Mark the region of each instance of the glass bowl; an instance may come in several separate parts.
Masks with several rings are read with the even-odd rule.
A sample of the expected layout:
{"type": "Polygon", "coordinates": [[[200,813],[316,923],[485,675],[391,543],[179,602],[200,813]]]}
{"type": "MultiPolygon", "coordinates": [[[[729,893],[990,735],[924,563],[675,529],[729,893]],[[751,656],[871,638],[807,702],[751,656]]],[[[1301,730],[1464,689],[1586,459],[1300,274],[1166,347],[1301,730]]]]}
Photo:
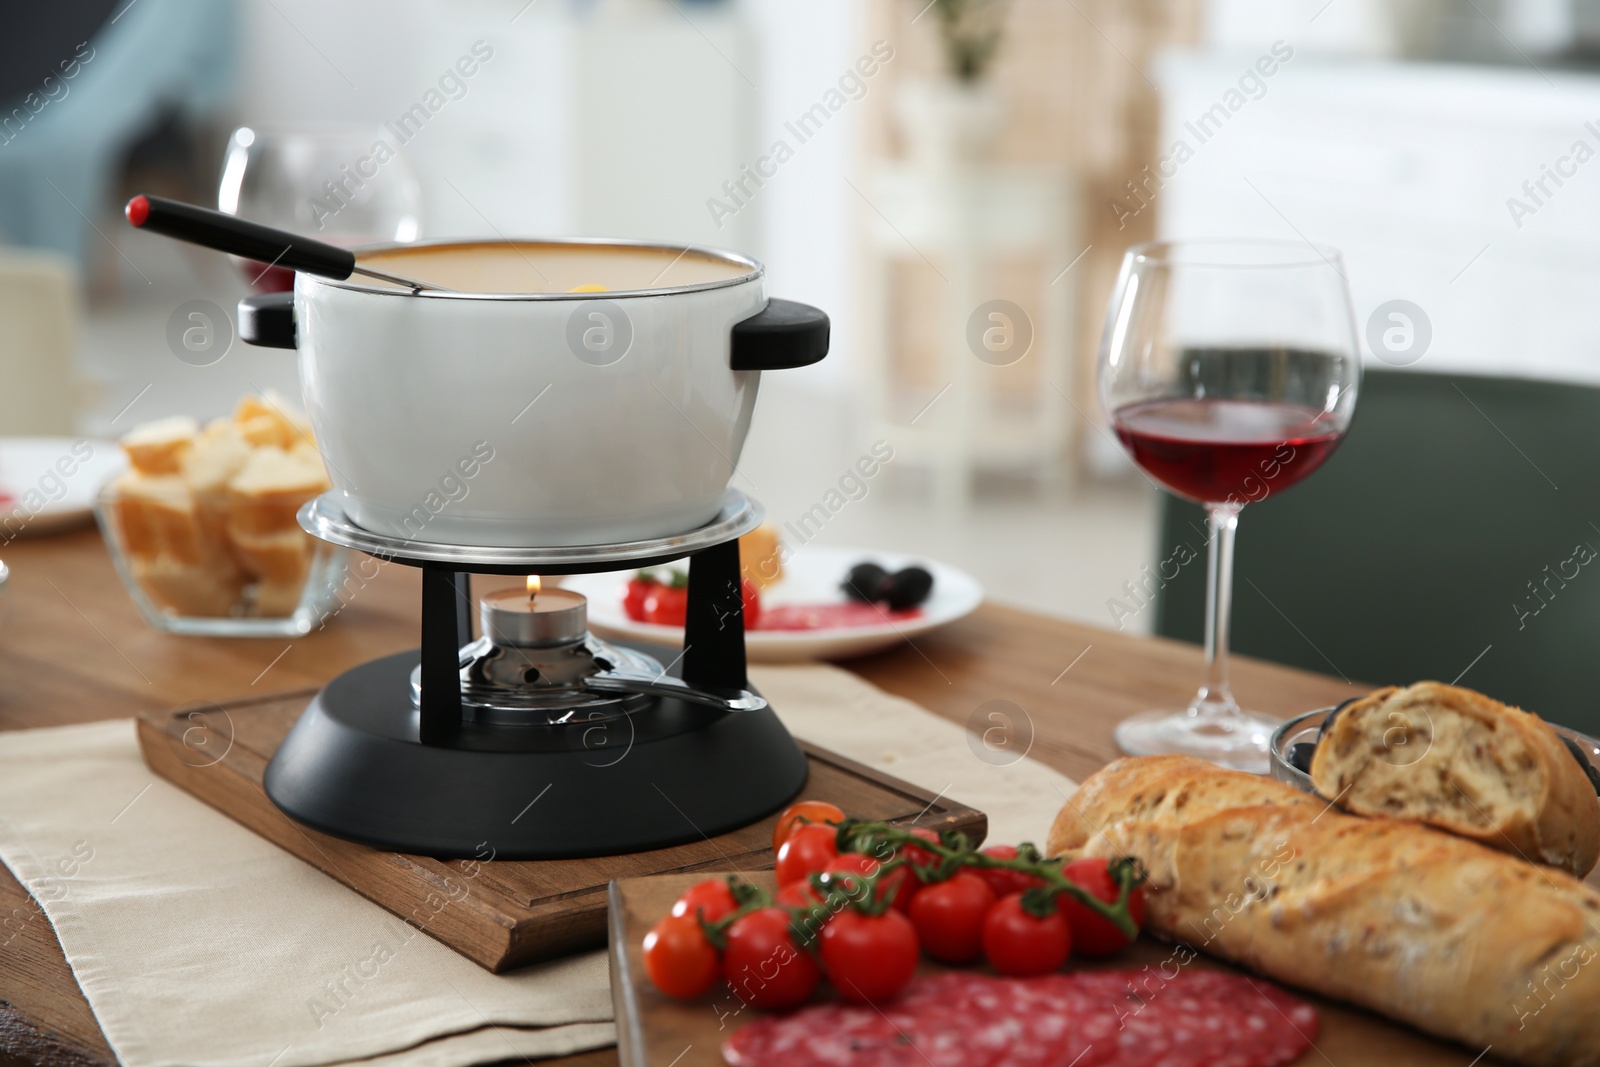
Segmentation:
{"type": "Polygon", "coordinates": [[[338,603],[352,552],[312,537],[296,527],[255,539],[241,550],[219,514],[208,519],[192,509],[151,509],[149,498],[124,499],[113,481],[100,490],[94,511],[117,573],[140,612],[156,628],[179,634],[245,637],[298,637],[313,631],[338,603]]]}
{"type": "MultiPolygon", "coordinates": [[[[1315,743],[1323,723],[1341,705],[1314,710],[1285,721],[1271,734],[1269,745],[1272,778],[1310,794],[1318,795],[1309,775],[1295,767],[1290,761],[1293,746],[1300,743],[1315,743]]],[[[1600,740],[1583,733],[1555,723],[1547,723],[1554,732],[1582,755],[1587,765],[1585,769],[1592,782],[1600,773],[1600,740]]]]}

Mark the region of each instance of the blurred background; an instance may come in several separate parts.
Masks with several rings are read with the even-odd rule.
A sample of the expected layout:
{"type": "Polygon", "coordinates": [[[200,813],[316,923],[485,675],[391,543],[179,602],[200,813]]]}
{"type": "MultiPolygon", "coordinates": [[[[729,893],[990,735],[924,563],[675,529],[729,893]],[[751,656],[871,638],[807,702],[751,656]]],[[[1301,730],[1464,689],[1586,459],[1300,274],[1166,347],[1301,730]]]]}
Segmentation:
{"type": "Polygon", "coordinates": [[[1591,530],[1590,387],[1600,383],[1600,162],[1600,0],[469,0],[344,0],[86,0],[14,11],[0,53],[0,434],[83,433],[109,437],[162,415],[222,415],[247,390],[299,393],[292,355],[233,343],[220,358],[186,359],[175,341],[195,300],[231,310],[261,277],[215,254],[129,229],[120,206],[134,192],[162,193],[348,242],[474,235],[622,235],[732,247],[766,261],[772,293],[824,307],[834,319],[833,354],[819,367],[765,382],[740,484],[782,525],[809,513],[860,455],[887,441],[894,457],[862,498],[830,513],[812,540],[935,555],[974,572],[995,599],[1099,625],[1198,636],[1198,566],[1163,590],[1148,576],[1193,525],[1128,464],[1107,433],[1094,388],[1094,363],[1105,305],[1124,249],[1157,236],[1254,236],[1325,242],[1343,249],[1373,384],[1346,451],[1301,493],[1324,510],[1243,523],[1240,594],[1239,649],[1378,682],[1391,662],[1318,635],[1323,615],[1357,630],[1377,615],[1405,617],[1431,580],[1471,586],[1473,597],[1449,608],[1461,631],[1391,668],[1449,676],[1537,625],[1567,628],[1582,659],[1600,600],[1540,597],[1540,605],[1584,614],[1549,624],[1518,607],[1591,530]],[[1394,528],[1364,488],[1411,499],[1441,478],[1457,488],[1432,525],[1394,528]],[[1550,534],[1506,548],[1473,539],[1474,517],[1511,512],[1524,528],[1548,520],[1550,534]],[[1479,451],[1515,488],[1456,460],[1479,451]],[[1494,586],[1479,574],[1489,557],[1513,568],[1494,586]]]}

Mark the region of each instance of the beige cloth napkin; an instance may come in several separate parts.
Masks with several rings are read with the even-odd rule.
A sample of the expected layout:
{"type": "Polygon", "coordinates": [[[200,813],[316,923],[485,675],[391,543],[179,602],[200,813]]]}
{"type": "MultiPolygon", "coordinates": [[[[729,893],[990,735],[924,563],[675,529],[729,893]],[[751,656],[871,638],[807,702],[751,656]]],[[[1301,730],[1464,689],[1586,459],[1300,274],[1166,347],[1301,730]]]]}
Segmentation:
{"type": "MultiPolygon", "coordinates": [[[[113,1050],[128,1067],[301,1067],[364,1060],[378,1067],[454,1067],[497,1060],[562,1055],[614,1041],[606,958],[598,951],[496,977],[157,777],[141,761],[131,720],[116,721],[0,734],[0,858],[40,902],[113,1050]]],[[[1040,839],[1073,783],[1030,759],[998,767],[975,756],[961,728],[831,667],[758,668],[753,676],[796,735],[989,812],[992,840],[1040,839]]]]}

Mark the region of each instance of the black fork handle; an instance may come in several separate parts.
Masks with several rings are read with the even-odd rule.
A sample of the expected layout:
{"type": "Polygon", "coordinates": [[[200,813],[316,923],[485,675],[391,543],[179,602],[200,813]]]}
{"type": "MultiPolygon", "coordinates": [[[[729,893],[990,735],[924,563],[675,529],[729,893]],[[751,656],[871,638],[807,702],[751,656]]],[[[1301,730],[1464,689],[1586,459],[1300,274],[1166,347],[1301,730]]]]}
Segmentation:
{"type": "Polygon", "coordinates": [[[156,196],[139,195],[130,200],[124,209],[128,221],[136,227],[209,248],[293,271],[300,271],[335,280],[346,280],[356,268],[356,257],[352,251],[205,208],[156,196]]]}

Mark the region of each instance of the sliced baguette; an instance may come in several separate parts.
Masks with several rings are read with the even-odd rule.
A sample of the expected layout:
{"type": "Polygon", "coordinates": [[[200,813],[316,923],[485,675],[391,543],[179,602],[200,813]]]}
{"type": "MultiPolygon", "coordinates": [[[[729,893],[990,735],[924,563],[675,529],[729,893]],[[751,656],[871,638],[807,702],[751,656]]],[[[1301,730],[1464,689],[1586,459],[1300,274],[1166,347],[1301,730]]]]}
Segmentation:
{"type": "Polygon", "coordinates": [[[120,443],[135,471],[151,475],[169,475],[179,473],[182,461],[192,444],[198,429],[196,420],[186,416],[175,416],[140,425],[124,436],[120,443]]]}
{"type": "Polygon", "coordinates": [[[245,439],[255,447],[271,445],[290,450],[299,442],[312,443],[309,423],[295,412],[292,403],[274,391],[268,390],[261,395],[247,395],[240,400],[233,415],[233,422],[245,439]]]}
{"type": "Polygon", "coordinates": [[[1583,766],[1547,724],[1534,714],[1496,701],[1471,690],[1428,681],[1403,688],[1383,688],[1339,710],[1319,741],[1311,763],[1311,777],[1318,792],[1356,814],[1406,819],[1424,823],[1583,877],[1600,857],[1600,799],[1583,766]]]}
{"type": "Polygon", "coordinates": [[[219,418],[209,423],[196,437],[192,447],[182,460],[181,471],[186,482],[196,494],[202,495],[226,492],[228,484],[242,469],[251,455],[252,447],[232,420],[219,418]]]}
{"type": "Polygon", "coordinates": [[[116,512],[125,547],[131,557],[165,556],[186,565],[202,566],[216,560],[220,548],[206,532],[198,518],[193,498],[182,478],[176,475],[148,475],[128,470],[116,480],[116,512]]]}
{"type": "Polygon", "coordinates": [[[189,616],[214,617],[231,615],[241,600],[245,582],[242,572],[218,567],[186,564],[169,556],[160,556],[152,558],[135,558],[130,563],[136,581],[144,592],[161,607],[173,613],[189,616]]]}
{"type": "Polygon", "coordinates": [[[297,527],[271,534],[253,535],[235,530],[232,535],[232,543],[236,554],[253,577],[263,582],[299,585],[303,583],[309,568],[313,539],[297,527]]]}
{"type": "Polygon", "coordinates": [[[261,617],[280,618],[292,615],[299,606],[304,592],[304,576],[298,579],[289,581],[262,581],[255,588],[255,614],[261,617]]]}
{"type": "Polygon", "coordinates": [[[150,597],[169,612],[206,616],[229,615],[243,609],[245,586],[255,584],[254,611],[267,616],[288,615],[298,605],[310,562],[313,543],[298,527],[295,514],[305,501],[327,489],[329,484],[307,424],[282,398],[272,394],[242,398],[232,417],[212,420],[202,431],[192,418],[168,419],[138,427],[122,440],[133,467],[116,481],[115,520],[136,580],[150,597]]]}
{"type": "Polygon", "coordinates": [[[330,488],[325,470],[314,449],[303,447],[288,450],[275,446],[267,446],[255,450],[229,484],[229,518],[235,536],[264,536],[298,528],[295,516],[302,504],[330,488]]]}
{"type": "Polygon", "coordinates": [[[229,515],[230,498],[227,486],[249,459],[251,448],[230,419],[215,419],[202,430],[182,464],[183,477],[193,497],[197,519],[208,537],[232,551],[229,515]]]}

